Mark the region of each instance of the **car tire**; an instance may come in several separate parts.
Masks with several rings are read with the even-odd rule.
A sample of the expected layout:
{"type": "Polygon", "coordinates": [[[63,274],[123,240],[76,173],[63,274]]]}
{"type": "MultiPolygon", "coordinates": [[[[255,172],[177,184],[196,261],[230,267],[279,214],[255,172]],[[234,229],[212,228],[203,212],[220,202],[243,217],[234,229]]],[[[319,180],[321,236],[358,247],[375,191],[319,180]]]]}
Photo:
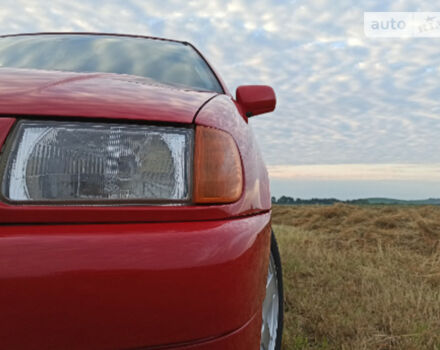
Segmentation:
{"type": "Polygon", "coordinates": [[[268,274],[266,285],[266,295],[263,303],[261,337],[260,346],[260,350],[280,350],[281,348],[283,325],[283,286],[281,261],[277,242],[272,230],[271,237],[270,259],[269,263],[268,274]]]}

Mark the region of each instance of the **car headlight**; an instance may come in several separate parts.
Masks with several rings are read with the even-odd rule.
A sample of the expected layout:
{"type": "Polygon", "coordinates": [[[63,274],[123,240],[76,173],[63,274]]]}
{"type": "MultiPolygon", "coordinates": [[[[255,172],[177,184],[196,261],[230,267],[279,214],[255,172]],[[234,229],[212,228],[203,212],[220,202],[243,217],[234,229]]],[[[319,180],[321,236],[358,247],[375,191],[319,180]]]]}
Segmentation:
{"type": "Polygon", "coordinates": [[[243,183],[242,167],[239,152],[234,140],[228,133],[213,128],[198,126],[195,132],[193,127],[182,127],[84,122],[34,121],[23,120],[18,122],[2,157],[3,179],[1,193],[6,200],[17,203],[50,204],[61,204],[164,203],[230,203],[239,199],[242,193],[243,183]]]}
{"type": "Polygon", "coordinates": [[[189,201],[191,185],[190,168],[193,146],[194,130],[189,128],[99,123],[41,121],[20,121],[16,127],[4,174],[2,192],[9,201],[58,202],[149,201],[189,201]]]}

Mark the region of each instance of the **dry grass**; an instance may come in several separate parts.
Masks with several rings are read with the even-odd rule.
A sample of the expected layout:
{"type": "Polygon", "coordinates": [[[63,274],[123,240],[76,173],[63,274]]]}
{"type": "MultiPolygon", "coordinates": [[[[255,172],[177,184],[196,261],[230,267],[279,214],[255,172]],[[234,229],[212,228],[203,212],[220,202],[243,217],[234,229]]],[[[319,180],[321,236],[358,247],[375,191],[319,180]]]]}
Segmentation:
{"type": "Polygon", "coordinates": [[[284,267],[285,299],[285,326],[283,350],[300,349],[440,349],[440,207],[401,207],[397,206],[371,207],[339,205],[331,206],[275,206],[273,210],[273,227],[279,243],[284,267]]]}

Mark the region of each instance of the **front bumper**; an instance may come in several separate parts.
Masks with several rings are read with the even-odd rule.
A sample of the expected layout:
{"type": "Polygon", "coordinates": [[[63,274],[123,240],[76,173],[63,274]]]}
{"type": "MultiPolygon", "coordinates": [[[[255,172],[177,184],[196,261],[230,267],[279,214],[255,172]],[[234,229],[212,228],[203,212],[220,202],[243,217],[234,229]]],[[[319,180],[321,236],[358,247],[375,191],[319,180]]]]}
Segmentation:
{"type": "Polygon", "coordinates": [[[270,213],[243,218],[219,221],[129,224],[49,225],[0,225],[0,336],[2,347],[9,349],[210,349],[259,349],[259,335],[261,324],[261,306],[264,296],[270,241],[270,213]]]}

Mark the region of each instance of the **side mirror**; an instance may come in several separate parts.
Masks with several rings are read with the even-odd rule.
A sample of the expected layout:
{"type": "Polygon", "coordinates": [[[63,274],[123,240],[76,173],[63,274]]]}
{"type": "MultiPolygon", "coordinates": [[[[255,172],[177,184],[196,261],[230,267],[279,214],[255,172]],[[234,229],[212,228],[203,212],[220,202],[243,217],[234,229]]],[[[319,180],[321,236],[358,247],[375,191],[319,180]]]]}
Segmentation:
{"type": "Polygon", "coordinates": [[[236,99],[243,109],[247,117],[249,117],[261,114],[270,112],[274,110],[276,105],[276,98],[274,90],[270,86],[260,85],[249,85],[247,86],[239,86],[236,91],[236,99]]]}

